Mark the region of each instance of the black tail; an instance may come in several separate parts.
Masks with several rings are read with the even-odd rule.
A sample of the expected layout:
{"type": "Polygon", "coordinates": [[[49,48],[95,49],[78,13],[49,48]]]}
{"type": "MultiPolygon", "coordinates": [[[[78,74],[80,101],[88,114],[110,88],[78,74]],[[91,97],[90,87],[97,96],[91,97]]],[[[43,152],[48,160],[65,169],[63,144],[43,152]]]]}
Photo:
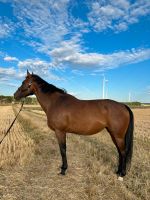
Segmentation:
{"type": "Polygon", "coordinates": [[[133,151],[133,139],[134,123],[134,118],[133,113],[130,108],[126,105],[127,110],[128,110],[130,115],[130,119],[127,131],[125,137],[125,147],[126,157],[125,155],[126,159],[126,164],[129,164],[129,168],[131,164],[131,162],[133,151]]]}

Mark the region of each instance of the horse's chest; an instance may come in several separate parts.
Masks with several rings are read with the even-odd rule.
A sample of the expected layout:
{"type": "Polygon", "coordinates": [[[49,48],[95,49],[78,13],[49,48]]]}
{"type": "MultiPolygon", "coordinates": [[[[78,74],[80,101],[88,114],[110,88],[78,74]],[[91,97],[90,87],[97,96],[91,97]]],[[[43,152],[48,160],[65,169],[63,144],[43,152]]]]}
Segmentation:
{"type": "Polygon", "coordinates": [[[47,123],[50,129],[55,130],[56,129],[56,125],[54,120],[52,118],[48,118],[47,121],[47,123]]]}

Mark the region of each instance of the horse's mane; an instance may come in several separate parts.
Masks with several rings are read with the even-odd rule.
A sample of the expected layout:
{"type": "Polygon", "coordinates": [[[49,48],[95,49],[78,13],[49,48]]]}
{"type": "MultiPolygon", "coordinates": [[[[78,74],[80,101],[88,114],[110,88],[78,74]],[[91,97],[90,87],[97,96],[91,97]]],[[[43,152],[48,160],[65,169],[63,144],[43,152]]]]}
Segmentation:
{"type": "Polygon", "coordinates": [[[63,93],[68,93],[63,89],[61,89],[51,84],[50,84],[37,75],[33,74],[32,77],[33,77],[33,81],[34,81],[38,84],[41,89],[42,92],[44,93],[48,93],[48,92],[52,93],[56,92],[63,93]]]}

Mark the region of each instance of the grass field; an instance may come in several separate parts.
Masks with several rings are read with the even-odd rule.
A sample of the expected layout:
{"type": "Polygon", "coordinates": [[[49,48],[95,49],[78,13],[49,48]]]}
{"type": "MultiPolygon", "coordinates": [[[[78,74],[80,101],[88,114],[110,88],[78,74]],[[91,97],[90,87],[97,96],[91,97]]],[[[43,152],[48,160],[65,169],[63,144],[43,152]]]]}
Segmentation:
{"type": "MultiPolygon", "coordinates": [[[[69,167],[67,175],[63,176],[58,175],[61,159],[57,142],[54,134],[47,126],[45,114],[37,107],[27,106],[22,112],[17,122],[14,126],[9,136],[4,141],[0,147],[0,199],[7,200],[91,200],[148,200],[150,195],[150,167],[149,163],[150,157],[150,153],[149,149],[150,145],[150,109],[133,109],[135,117],[134,150],[133,159],[131,169],[123,182],[118,181],[114,172],[117,168],[117,153],[108,133],[105,131],[93,136],[81,136],[70,134],[67,137],[67,152],[69,167]]],[[[4,106],[0,106],[0,138],[2,136],[13,119],[14,115],[17,111],[19,107],[4,106]]]]}
{"type": "MultiPolygon", "coordinates": [[[[20,165],[24,165],[26,161],[29,161],[29,156],[30,154],[30,158],[33,153],[33,143],[34,143],[28,135],[27,135],[22,127],[19,122],[16,122],[12,128],[9,135],[7,136],[0,146],[0,168],[4,168],[5,167],[14,165],[18,164],[20,165]]],[[[1,106],[0,109],[0,135],[1,139],[2,137],[7,130],[12,121],[15,116],[13,110],[11,106],[1,106]]]]}

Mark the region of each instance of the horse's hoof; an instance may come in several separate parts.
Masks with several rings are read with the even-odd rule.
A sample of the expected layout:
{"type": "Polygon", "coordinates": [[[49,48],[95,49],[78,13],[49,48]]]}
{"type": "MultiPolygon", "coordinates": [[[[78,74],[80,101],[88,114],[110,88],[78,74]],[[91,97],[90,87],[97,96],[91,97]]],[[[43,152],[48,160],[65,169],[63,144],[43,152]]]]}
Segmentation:
{"type": "Polygon", "coordinates": [[[119,181],[123,181],[123,177],[119,176],[118,179],[119,181]]]}
{"type": "Polygon", "coordinates": [[[64,171],[60,171],[62,172],[58,173],[58,175],[63,175],[64,177],[65,173],[64,171]]]}

